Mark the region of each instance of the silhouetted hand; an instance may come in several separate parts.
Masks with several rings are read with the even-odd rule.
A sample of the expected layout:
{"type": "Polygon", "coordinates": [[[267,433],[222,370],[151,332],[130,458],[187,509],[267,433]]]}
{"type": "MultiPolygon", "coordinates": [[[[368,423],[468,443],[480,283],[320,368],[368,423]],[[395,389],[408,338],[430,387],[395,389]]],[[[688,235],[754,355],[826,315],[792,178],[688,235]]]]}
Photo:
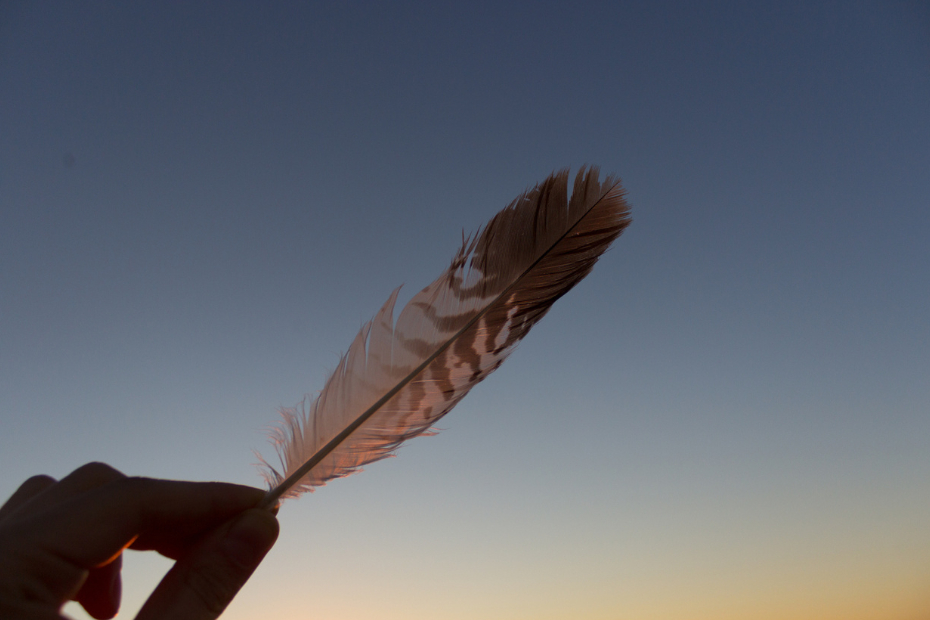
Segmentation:
{"type": "Polygon", "coordinates": [[[59,482],[45,475],[27,479],[0,510],[0,617],[5,619],[61,620],[61,608],[68,600],[76,600],[96,619],[112,618],[119,609],[121,553],[124,549],[153,550],[178,561],[155,590],[137,616],[137,620],[204,620],[217,618],[241,588],[278,537],[278,524],[272,512],[254,508],[265,494],[259,489],[231,484],[182,482],[129,477],[106,465],[94,462],[79,468],[59,482]]]}

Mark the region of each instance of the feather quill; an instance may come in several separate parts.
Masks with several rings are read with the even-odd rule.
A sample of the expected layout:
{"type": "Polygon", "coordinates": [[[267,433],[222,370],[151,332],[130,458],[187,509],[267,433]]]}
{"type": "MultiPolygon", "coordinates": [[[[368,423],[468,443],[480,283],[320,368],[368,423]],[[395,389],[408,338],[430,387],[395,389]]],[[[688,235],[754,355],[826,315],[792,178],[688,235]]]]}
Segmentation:
{"type": "Polygon", "coordinates": [[[589,273],[596,261],[631,221],[620,180],[609,176],[601,183],[597,167],[579,169],[568,199],[568,170],[559,171],[524,193],[494,217],[479,234],[465,240],[446,272],[410,300],[394,323],[393,312],[399,289],[395,290],[372,320],[363,326],[316,399],[282,411],[282,424],[271,432],[281,465],[275,468],[262,458],[262,471],[270,487],[263,504],[270,506],[325,484],[329,480],[354,473],[364,465],[391,456],[405,440],[425,434],[477,384],[502,364],[517,344],[557,300],[589,273]]]}

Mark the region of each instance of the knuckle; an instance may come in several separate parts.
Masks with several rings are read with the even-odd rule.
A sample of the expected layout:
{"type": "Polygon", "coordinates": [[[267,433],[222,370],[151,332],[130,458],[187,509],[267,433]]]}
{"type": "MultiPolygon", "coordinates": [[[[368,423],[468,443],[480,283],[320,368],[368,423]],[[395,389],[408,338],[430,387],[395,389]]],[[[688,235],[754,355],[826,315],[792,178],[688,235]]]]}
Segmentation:
{"type": "Polygon", "coordinates": [[[50,476],[42,474],[30,477],[19,486],[19,491],[31,494],[38,492],[56,483],[58,481],[50,476]]]}
{"type": "Polygon", "coordinates": [[[100,462],[90,462],[80,467],[67,477],[100,484],[124,478],[126,476],[111,466],[100,462]]]}

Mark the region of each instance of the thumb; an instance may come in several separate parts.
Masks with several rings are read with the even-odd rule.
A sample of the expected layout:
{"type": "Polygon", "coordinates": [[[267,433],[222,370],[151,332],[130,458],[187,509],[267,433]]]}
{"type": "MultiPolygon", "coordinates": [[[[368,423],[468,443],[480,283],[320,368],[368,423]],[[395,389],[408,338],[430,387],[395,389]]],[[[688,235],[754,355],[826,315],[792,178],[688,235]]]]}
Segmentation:
{"type": "Polygon", "coordinates": [[[210,534],[184,557],[180,558],[154,591],[137,616],[136,620],[213,620],[221,614],[248,579],[276,540],[278,533],[278,523],[271,511],[260,509],[250,509],[241,514],[231,523],[210,534]]]}

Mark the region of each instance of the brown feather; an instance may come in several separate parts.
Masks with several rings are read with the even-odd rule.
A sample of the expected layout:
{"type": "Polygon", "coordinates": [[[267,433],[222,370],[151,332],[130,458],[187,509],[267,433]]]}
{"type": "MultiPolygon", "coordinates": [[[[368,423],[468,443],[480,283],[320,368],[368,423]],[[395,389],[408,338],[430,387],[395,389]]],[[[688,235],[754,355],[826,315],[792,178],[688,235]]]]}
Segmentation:
{"type": "Polygon", "coordinates": [[[600,183],[596,167],[578,171],[570,201],[567,194],[568,170],[559,171],[523,194],[493,218],[479,235],[465,241],[449,267],[437,280],[412,297],[394,325],[393,310],[399,290],[395,290],[372,321],[364,325],[317,399],[283,411],[283,425],[272,434],[281,463],[280,471],[263,461],[264,474],[271,488],[266,499],[266,505],[309,491],[331,479],[351,474],[366,464],[388,457],[406,440],[425,433],[478,383],[497,368],[552,304],[588,274],[597,260],[631,221],[620,180],[610,177],[600,183]]]}

